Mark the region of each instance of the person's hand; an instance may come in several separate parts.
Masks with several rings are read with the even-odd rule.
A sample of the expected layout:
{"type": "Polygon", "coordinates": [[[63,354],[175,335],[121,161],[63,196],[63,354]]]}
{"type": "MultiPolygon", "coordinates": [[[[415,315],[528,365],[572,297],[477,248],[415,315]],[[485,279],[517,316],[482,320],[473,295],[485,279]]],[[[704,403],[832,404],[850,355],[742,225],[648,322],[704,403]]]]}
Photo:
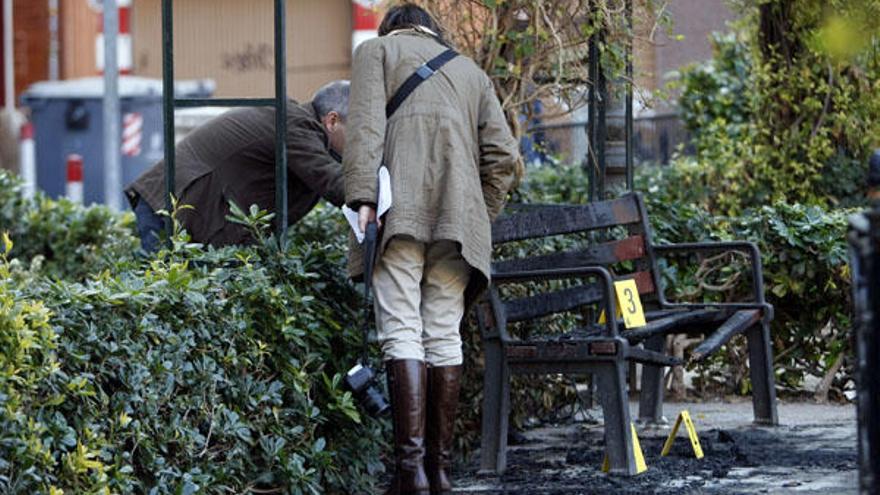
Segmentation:
{"type": "Polygon", "coordinates": [[[377,222],[377,226],[381,226],[381,222],[376,216],[376,212],[375,208],[369,205],[363,205],[359,208],[358,215],[358,220],[359,228],[362,233],[365,233],[367,224],[374,221],[377,222]]]}

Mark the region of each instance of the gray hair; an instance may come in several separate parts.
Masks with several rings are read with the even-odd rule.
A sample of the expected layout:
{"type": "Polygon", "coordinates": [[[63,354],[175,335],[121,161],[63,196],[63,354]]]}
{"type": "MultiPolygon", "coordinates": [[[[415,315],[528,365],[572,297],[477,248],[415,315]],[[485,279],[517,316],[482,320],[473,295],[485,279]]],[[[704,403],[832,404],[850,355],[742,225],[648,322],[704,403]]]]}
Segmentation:
{"type": "Polygon", "coordinates": [[[350,82],[347,80],[335,80],[323,86],[314,94],[312,102],[319,118],[322,118],[329,113],[333,111],[337,112],[344,120],[347,116],[348,112],[350,88],[350,82]]]}

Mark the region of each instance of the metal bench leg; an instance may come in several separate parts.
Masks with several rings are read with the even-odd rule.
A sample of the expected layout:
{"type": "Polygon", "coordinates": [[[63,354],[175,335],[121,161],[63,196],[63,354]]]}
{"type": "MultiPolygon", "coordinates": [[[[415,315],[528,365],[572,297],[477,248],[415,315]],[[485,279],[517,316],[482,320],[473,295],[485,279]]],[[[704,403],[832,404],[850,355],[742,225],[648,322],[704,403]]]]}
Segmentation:
{"type": "Polygon", "coordinates": [[[506,467],[506,457],[509,411],[510,377],[503,353],[503,349],[500,340],[484,340],[485,366],[484,377],[482,417],[481,458],[481,471],[502,474],[506,467]]]}
{"type": "Polygon", "coordinates": [[[746,333],[748,342],[750,375],[752,386],[753,404],[755,423],[765,425],[778,425],[778,419],[776,403],[775,378],[773,366],[772,348],[770,339],[769,322],[762,322],[751,327],[746,333]]]}
{"type": "MultiPolygon", "coordinates": [[[[647,424],[660,424],[663,419],[662,413],[664,384],[663,383],[663,367],[643,364],[642,368],[641,385],[639,407],[639,420],[647,424]]],[[[644,342],[645,349],[659,352],[663,352],[666,339],[665,335],[657,335],[649,339],[644,342]]]]}
{"type": "Polygon", "coordinates": [[[633,439],[631,433],[631,422],[626,385],[626,361],[604,363],[598,366],[595,373],[598,383],[598,390],[603,409],[605,427],[605,450],[610,462],[610,473],[620,475],[637,475],[635,460],[633,452],[633,439]]]}

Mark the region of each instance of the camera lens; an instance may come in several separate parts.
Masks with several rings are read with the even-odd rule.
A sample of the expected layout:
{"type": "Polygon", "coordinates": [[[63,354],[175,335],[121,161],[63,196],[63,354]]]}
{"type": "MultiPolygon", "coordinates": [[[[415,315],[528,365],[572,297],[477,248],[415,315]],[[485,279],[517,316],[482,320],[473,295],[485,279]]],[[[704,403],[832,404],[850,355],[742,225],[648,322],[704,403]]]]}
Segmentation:
{"type": "Polygon", "coordinates": [[[346,375],[345,380],[346,385],[353,393],[367,413],[375,417],[383,415],[391,408],[382,393],[375,385],[375,377],[373,371],[368,367],[358,364],[351,369],[346,375]]]}
{"type": "Polygon", "coordinates": [[[364,406],[370,415],[377,417],[384,415],[389,411],[390,407],[381,392],[375,386],[371,385],[365,391],[363,400],[364,406]]]}

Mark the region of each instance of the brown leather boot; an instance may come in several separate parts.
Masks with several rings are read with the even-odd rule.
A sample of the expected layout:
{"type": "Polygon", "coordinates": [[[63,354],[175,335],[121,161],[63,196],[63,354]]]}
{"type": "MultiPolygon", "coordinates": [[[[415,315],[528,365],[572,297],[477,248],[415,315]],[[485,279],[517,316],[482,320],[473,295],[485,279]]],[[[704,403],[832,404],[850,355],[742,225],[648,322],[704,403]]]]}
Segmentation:
{"type": "Polygon", "coordinates": [[[435,495],[444,495],[451,494],[452,486],[449,474],[452,462],[453,434],[455,417],[458,404],[462,366],[427,367],[428,383],[427,418],[426,430],[427,434],[427,450],[425,465],[430,485],[430,494],[435,495]]]}
{"type": "Polygon", "coordinates": [[[429,495],[429,484],[424,468],[425,443],[424,438],[425,427],[426,373],[425,363],[417,360],[393,360],[386,363],[394,436],[395,472],[387,495],[429,495]]]}

